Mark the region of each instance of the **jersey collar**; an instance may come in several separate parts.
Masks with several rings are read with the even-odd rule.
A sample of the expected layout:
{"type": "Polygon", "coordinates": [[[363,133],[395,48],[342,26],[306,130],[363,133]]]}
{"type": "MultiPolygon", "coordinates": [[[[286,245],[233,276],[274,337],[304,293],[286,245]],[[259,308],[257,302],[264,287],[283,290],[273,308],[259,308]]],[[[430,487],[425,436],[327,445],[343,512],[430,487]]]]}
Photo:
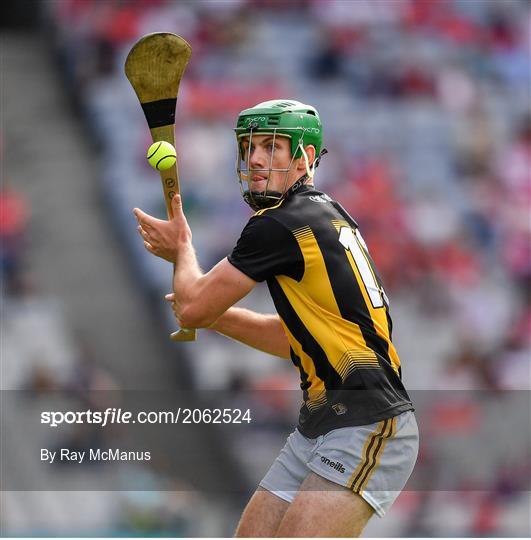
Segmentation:
{"type": "Polygon", "coordinates": [[[305,183],[307,176],[305,175],[298,180],[287,190],[286,194],[287,198],[296,193],[300,193],[311,190],[315,189],[314,185],[305,183]]]}

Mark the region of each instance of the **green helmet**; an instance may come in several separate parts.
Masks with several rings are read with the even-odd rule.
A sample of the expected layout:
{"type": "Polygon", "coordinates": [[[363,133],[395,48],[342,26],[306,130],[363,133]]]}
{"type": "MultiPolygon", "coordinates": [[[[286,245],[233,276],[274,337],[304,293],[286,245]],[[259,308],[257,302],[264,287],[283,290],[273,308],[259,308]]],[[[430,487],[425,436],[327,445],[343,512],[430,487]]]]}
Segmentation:
{"type": "Polygon", "coordinates": [[[240,112],[235,130],[238,142],[242,136],[248,135],[251,130],[255,133],[274,132],[278,135],[289,137],[291,141],[291,152],[295,159],[301,158],[300,143],[304,146],[313,145],[316,150],[316,156],[320,154],[322,143],[322,125],[317,110],[312,106],[293,100],[284,100],[280,99],[263,102],[240,112]]]}
{"type": "Polygon", "coordinates": [[[321,156],[327,150],[322,150],[322,127],[317,110],[313,107],[294,100],[272,100],[257,104],[253,107],[240,112],[235,129],[238,147],[237,173],[243,198],[254,210],[270,207],[280,201],[287,193],[287,184],[283,191],[272,191],[268,189],[270,176],[272,171],[286,173],[286,183],[289,169],[273,169],[271,165],[273,161],[273,156],[267,170],[268,178],[265,190],[257,192],[244,187],[244,183],[249,181],[250,165],[243,149],[242,139],[248,136],[250,142],[254,134],[259,135],[271,134],[275,137],[286,137],[290,139],[292,161],[300,158],[304,155],[306,162],[307,174],[298,180],[298,184],[313,176],[313,172],[318,164],[321,156]],[[309,145],[314,145],[316,158],[311,166],[304,148],[309,145]]]}

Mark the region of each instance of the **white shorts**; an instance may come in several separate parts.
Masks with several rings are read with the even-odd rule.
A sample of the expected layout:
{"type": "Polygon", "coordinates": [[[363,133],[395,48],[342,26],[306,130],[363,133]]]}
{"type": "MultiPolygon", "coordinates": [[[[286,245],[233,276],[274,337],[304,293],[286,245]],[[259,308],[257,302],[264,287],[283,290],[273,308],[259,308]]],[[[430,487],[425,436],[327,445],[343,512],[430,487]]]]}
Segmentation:
{"type": "Polygon", "coordinates": [[[292,503],[304,480],[311,471],[339,485],[354,491],[366,500],[380,517],[384,515],[405,485],[413,469],[417,458],[419,437],[417,424],[412,410],[374,424],[336,429],[314,439],[305,438],[297,429],[289,436],[284,447],[261,482],[259,486],[292,503]]]}

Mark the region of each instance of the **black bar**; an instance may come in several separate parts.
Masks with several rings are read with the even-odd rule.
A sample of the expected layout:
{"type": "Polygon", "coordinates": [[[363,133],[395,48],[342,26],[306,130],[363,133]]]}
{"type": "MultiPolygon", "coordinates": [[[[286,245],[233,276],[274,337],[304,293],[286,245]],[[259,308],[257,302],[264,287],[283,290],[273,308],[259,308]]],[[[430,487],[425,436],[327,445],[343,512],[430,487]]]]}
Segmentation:
{"type": "Polygon", "coordinates": [[[150,129],[174,124],[175,122],[175,118],[176,98],[172,98],[168,99],[164,99],[141,104],[150,129]]]}

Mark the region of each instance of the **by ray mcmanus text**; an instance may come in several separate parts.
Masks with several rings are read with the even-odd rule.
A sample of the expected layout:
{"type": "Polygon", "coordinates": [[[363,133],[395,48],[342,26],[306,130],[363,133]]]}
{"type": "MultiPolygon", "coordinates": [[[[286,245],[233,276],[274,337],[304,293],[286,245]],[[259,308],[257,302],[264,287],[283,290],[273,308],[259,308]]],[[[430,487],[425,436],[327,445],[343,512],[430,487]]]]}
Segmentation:
{"type": "Polygon", "coordinates": [[[62,448],[54,450],[40,448],[40,460],[49,464],[60,462],[81,464],[87,461],[95,462],[132,461],[151,461],[151,453],[148,451],[126,451],[118,448],[110,449],[89,449],[85,451],[76,451],[66,448],[62,448]]]}

